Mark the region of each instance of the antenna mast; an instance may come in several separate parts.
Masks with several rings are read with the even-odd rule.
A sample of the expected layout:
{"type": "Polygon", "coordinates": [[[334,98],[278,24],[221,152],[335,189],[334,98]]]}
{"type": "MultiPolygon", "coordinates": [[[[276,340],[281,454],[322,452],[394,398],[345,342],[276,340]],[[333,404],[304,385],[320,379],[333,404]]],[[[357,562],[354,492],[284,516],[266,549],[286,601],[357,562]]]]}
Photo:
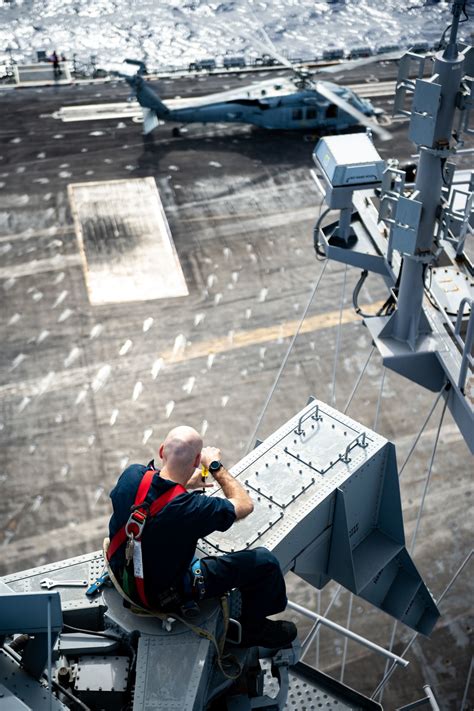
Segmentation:
{"type": "MultiPolygon", "coordinates": [[[[469,391],[473,387],[474,299],[473,266],[464,250],[465,238],[474,231],[474,172],[460,184],[453,181],[456,166],[450,158],[462,144],[461,135],[474,135],[474,127],[468,125],[474,107],[474,48],[457,42],[461,14],[465,13],[466,0],[454,0],[452,5],[453,23],[443,32],[442,40],[450,29],[448,44],[435,53],[431,77],[425,78],[426,57],[408,51],[400,61],[395,100],[394,114],[410,118],[409,136],[420,152],[415,185],[407,184],[404,171],[398,169],[398,161],[389,161],[383,175],[379,195],[361,185],[361,190],[353,193],[350,229],[356,240],[343,242],[334,240],[338,230],[332,224],[317,230],[318,249],[322,249],[327,257],[362,268],[364,272],[355,293],[355,299],[369,271],[381,274],[390,290],[390,297],[376,317],[366,317],[365,322],[386,366],[428,389],[440,392],[443,388],[451,412],[472,451],[474,451],[474,399],[469,391]],[[406,109],[406,99],[412,95],[411,110],[406,109]],[[430,277],[428,286],[426,276],[429,271],[430,277]]],[[[338,176],[342,168],[352,169],[348,162],[351,153],[356,157],[357,139],[342,152],[342,136],[330,139],[336,144],[330,146],[335,165],[328,159],[323,138],[314,151],[315,162],[330,188],[325,191],[327,202],[334,190],[332,175],[338,176]],[[327,174],[328,166],[332,167],[331,176],[327,174]]]]}

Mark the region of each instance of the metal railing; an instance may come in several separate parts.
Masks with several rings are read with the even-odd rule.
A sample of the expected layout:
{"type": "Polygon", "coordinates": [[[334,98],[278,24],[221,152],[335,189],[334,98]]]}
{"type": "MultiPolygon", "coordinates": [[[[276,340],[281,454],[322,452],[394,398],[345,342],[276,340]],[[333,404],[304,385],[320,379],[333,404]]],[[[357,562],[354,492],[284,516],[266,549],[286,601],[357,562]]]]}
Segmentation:
{"type": "Polygon", "coordinates": [[[474,337],[474,301],[465,296],[460,303],[454,331],[454,335],[458,343],[462,348],[462,357],[458,383],[458,386],[463,393],[466,379],[468,366],[473,367],[473,358],[471,353],[474,337]],[[462,321],[466,304],[470,306],[470,314],[465,338],[464,342],[460,333],[462,321]]]}
{"type": "Polygon", "coordinates": [[[436,700],[434,693],[429,685],[424,685],[423,688],[426,694],[426,696],[416,701],[403,706],[396,709],[396,711],[410,711],[413,709],[429,704],[433,711],[440,711],[440,708],[436,700]]]}
{"type": "Polygon", "coordinates": [[[403,667],[408,666],[408,661],[381,646],[341,625],[290,600],[288,600],[287,608],[291,609],[316,622],[302,646],[302,657],[306,654],[313,640],[316,633],[321,625],[333,630],[347,638],[352,640],[376,653],[381,655],[391,660],[393,664],[403,667]]]}
{"type": "Polygon", "coordinates": [[[444,307],[434,293],[430,290],[430,297],[443,317],[443,321],[447,331],[461,350],[461,362],[457,385],[463,394],[467,373],[468,367],[474,368],[474,360],[471,353],[474,340],[474,301],[468,297],[464,297],[460,302],[456,319],[454,324],[444,307]],[[461,334],[461,328],[466,305],[470,306],[470,315],[464,340],[461,334]]]}

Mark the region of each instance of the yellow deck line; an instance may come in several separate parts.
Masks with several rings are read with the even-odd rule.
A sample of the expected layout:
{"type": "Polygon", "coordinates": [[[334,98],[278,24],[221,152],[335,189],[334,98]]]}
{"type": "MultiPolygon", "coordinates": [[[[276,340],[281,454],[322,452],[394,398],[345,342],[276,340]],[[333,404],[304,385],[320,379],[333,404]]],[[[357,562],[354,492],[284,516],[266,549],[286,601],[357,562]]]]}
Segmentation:
{"type": "MultiPolygon", "coordinates": [[[[292,337],[298,328],[300,320],[291,320],[275,326],[264,327],[246,331],[237,331],[228,336],[194,343],[177,352],[170,350],[159,352],[164,365],[171,365],[222,353],[292,337]]],[[[16,396],[35,396],[69,387],[80,387],[91,380],[101,367],[107,364],[102,361],[76,368],[70,368],[54,373],[54,377],[46,385],[43,377],[7,383],[0,385],[0,398],[16,396]]],[[[300,329],[299,334],[308,334],[339,325],[340,310],[338,309],[306,318],[300,329]]],[[[361,320],[352,307],[342,310],[341,326],[361,320]]],[[[141,354],[135,357],[131,354],[135,370],[146,369],[149,365],[150,355],[141,354]]],[[[112,358],[107,363],[113,369],[117,366],[127,366],[127,358],[112,358]]],[[[373,313],[382,306],[383,300],[361,307],[364,312],[370,309],[373,313]]]]}
{"type": "MultiPolygon", "coordinates": [[[[226,337],[194,343],[177,354],[168,351],[162,354],[163,361],[171,363],[183,362],[189,360],[204,357],[210,354],[217,354],[236,349],[286,338],[293,336],[299,326],[299,320],[291,320],[276,326],[264,327],[247,331],[238,331],[233,333],[231,337],[226,337]]],[[[303,334],[333,327],[339,325],[340,310],[338,309],[306,318],[301,327],[299,333],[303,334]]],[[[355,313],[354,309],[350,307],[342,310],[341,324],[343,325],[361,320],[360,316],[355,313]]],[[[375,313],[385,302],[381,300],[370,305],[361,307],[364,313],[368,307],[375,313]]]]}

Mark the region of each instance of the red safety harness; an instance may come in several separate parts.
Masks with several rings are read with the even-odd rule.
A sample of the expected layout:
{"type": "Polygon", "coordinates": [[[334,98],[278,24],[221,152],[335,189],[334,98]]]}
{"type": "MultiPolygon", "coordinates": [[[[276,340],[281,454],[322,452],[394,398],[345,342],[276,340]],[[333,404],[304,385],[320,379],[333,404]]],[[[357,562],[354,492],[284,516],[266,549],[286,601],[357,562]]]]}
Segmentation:
{"type": "Polygon", "coordinates": [[[149,608],[144,585],[144,576],[141,545],[141,540],[144,528],[148,519],[157,515],[168,503],[181,494],[186,493],[186,489],[181,484],[176,484],[155,499],[150,504],[146,501],[154,475],[159,471],[152,468],[146,470],[140,482],[128,522],[113,536],[107,551],[107,558],[109,562],[120,547],[126,544],[124,577],[129,568],[133,570],[134,583],[141,604],[145,607],[149,608]]]}

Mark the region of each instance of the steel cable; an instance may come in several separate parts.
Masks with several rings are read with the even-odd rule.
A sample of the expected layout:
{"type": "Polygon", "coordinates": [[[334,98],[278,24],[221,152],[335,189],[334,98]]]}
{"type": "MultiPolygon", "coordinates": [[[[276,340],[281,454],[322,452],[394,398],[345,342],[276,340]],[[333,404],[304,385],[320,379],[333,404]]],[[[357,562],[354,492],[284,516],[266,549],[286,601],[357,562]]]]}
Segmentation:
{"type": "Polygon", "coordinates": [[[293,336],[289,346],[280,366],[279,370],[265,402],[261,413],[257,421],[256,425],[248,442],[246,450],[247,455],[253,447],[255,443],[257,433],[264,417],[269,404],[272,398],[292,350],[298,335],[323,276],[328,263],[326,260],[320,274],[316,282],[297,328],[293,336]]]}
{"type": "Polygon", "coordinates": [[[334,361],[333,374],[332,386],[331,401],[331,406],[335,407],[336,401],[336,397],[335,390],[336,382],[337,364],[339,355],[340,345],[342,326],[342,315],[345,297],[345,292],[346,288],[348,265],[345,266],[344,275],[342,289],[338,328],[336,340],[336,348],[334,361]]]}
{"type": "MultiPolygon", "coordinates": [[[[468,563],[474,553],[474,550],[471,550],[448,584],[436,602],[437,605],[439,606],[444,598],[448,593],[453,585],[468,563]]],[[[379,694],[393,673],[397,665],[393,663],[389,670],[385,674],[372,694],[370,698],[374,699],[379,694]]],[[[409,650],[417,637],[419,633],[415,632],[404,649],[400,656],[403,658],[409,650]]]]}

